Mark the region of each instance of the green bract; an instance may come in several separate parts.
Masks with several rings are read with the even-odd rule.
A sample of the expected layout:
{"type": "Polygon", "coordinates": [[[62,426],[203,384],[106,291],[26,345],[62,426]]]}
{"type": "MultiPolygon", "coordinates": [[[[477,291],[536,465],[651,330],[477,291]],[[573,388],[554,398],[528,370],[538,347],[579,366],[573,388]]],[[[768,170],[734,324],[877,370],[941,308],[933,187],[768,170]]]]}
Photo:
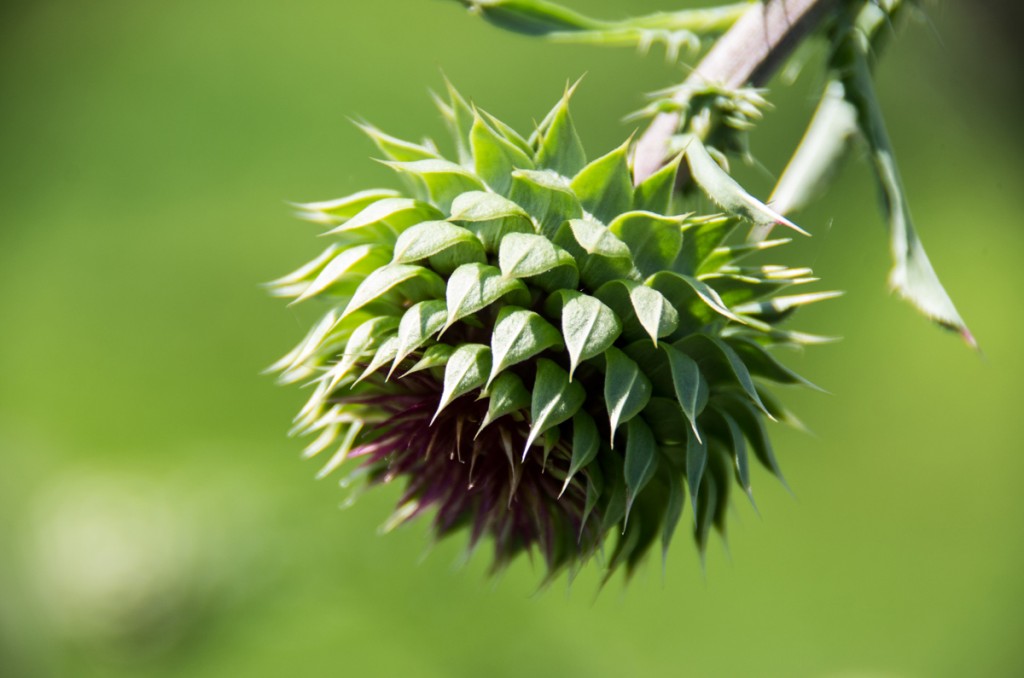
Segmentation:
{"type": "Polygon", "coordinates": [[[666,548],[678,524],[689,526],[703,550],[712,527],[724,530],[727,499],[734,482],[750,494],[750,455],[779,476],[765,422],[793,419],[768,391],[764,383],[808,383],[776,361],[770,347],[823,340],[777,326],[796,308],[833,295],[783,292],[811,280],[808,269],[739,264],[740,258],[787,242],[733,243],[729,236],[742,223],[793,225],[739,188],[694,136],[684,155],[634,188],[627,144],[588,162],[569,113],[570,90],[527,138],[451,92],[440,108],[453,133],[457,156],[447,160],[432,146],[401,141],[367,125],[363,127],[409,187],[406,197],[384,189],[361,192],[340,200],[302,205],[303,216],[328,227],[329,247],[320,257],[271,285],[276,294],[302,301],[315,297],[328,309],[300,345],[275,365],[284,383],[311,382],[312,396],[296,418],[296,432],[315,436],[305,454],[331,453],[324,474],[351,458],[371,485],[403,478],[407,486],[391,526],[432,508],[437,537],[467,528],[471,544],[490,539],[498,568],[523,551],[541,551],[551,574],[582,564],[615,534],[606,567],[632,570],[658,539],[666,548]],[[672,207],[676,171],[684,157],[706,203],[727,210],[720,214],[679,213],[672,207]]]}

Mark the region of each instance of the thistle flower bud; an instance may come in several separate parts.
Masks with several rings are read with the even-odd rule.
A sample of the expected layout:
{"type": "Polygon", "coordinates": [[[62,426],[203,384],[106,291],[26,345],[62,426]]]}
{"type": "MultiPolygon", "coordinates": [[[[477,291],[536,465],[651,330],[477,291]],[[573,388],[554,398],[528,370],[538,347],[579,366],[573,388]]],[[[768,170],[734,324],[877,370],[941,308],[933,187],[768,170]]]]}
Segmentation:
{"type": "Polygon", "coordinates": [[[793,225],[738,188],[695,138],[686,152],[691,174],[709,198],[727,212],[701,215],[673,210],[675,174],[682,156],[634,188],[626,144],[588,162],[569,113],[569,89],[531,136],[524,137],[451,91],[440,107],[454,137],[458,161],[445,158],[432,146],[398,140],[370,126],[362,127],[408,185],[407,195],[383,189],[360,192],[339,200],[301,205],[302,216],[328,227],[329,248],[313,261],[270,285],[274,293],[301,301],[316,297],[328,310],[300,344],[274,366],[284,383],[311,382],[313,394],[296,418],[296,432],[315,436],[305,455],[330,454],[321,476],[349,461],[369,485],[403,481],[406,488],[389,527],[431,511],[437,538],[466,529],[471,544],[493,542],[495,568],[504,566],[522,552],[541,552],[550,575],[579,566],[616,535],[607,568],[632,571],[659,538],[665,550],[685,512],[701,551],[713,527],[723,531],[730,490],[735,482],[749,496],[751,456],[781,478],[764,423],[792,418],[763,385],[808,383],[775,360],[768,350],[772,345],[824,340],[778,327],[793,310],[832,293],[782,295],[784,289],[812,281],[808,269],[739,265],[741,257],[789,242],[733,243],[729,237],[742,221],[793,225]]]}

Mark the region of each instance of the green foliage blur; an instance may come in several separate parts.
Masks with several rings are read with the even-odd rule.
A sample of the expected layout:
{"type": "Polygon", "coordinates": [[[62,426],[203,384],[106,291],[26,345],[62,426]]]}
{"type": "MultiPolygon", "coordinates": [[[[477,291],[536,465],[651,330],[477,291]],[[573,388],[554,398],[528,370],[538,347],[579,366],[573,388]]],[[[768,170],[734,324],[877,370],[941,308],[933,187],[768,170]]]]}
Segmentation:
{"type": "MultiPolygon", "coordinates": [[[[287,307],[259,287],[322,250],[316,227],[294,220],[287,201],[319,200],[396,182],[349,119],[361,117],[401,137],[444,136],[427,91],[443,87],[441,71],[479,104],[524,129],[555,103],[566,81],[585,74],[573,111],[590,154],[611,150],[632,130],[620,118],[644,104],[639,94],[680,81],[685,72],[655,55],[550,43],[500,32],[441,0],[366,2],[24,0],[0,6],[0,635],[1,676],[622,676],[1024,676],[1024,508],[1017,490],[1024,471],[1019,381],[1023,371],[1018,290],[1024,288],[1024,184],[1018,63],[970,17],[971,3],[935,3],[891,45],[879,69],[879,88],[917,223],[933,262],[985,353],[981,358],[886,293],[887,241],[866,164],[851,162],[830,195],[796,220],[815,235],[779,253],[792,265],[806,265],[847,296],[804,312],[800,329],[844,336],[844,341],[785,359],[833,395],[794,391],[783,394],[814,432],[772,431],[794,498],[764,472],[754,478],[760,515],[737,498],[728,543],[712,542],[705,572],[689,539],[676,538],[664,571],[655,558],[628,587],[616,578],[598,595],[597,569],[537,592],[542,566],[521,561],[498,581],[486,580],[486,545],[466,562],[463,542],[429,546],[422,523],[381,538],[377,533],[400,489],[370,493],[342,512],[347,493],[297,457],[303,444],[284,435],[304,395],[259,373],[301,337],[317,309],[287,307]]],[[[811,112],[822,73],[810,65],[792,88],[772,84],[773,110],[751,138],[760,165],[743,173],[765,198],[811,112]]],[[[669,0],[575,0],[581,12],[608,18],[680,7],[669,0]]]]}

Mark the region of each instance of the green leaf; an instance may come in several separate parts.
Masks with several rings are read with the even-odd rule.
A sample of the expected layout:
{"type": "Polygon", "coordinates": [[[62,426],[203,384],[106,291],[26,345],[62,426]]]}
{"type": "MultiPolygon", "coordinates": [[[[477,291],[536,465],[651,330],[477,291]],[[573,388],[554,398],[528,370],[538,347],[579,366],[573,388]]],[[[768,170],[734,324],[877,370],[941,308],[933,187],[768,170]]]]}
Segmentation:
{"type": "Polygon", "coordinates": [[[766,229],[779,225],[783,225],[804,235],[808,233],[749,194],[711,157],[704,145],[697,137],[693,136],[686,147],[685,153],[694,181],[700,186],[710,199],[725,210],[745,219],[758,227],[766,229]]]}
{"type": "Polygon", "coordinates": [[[353,386],[364,380],[376,372],[387,363],[392,363],[398,351],[399,341],[398,336],[392,335],[386,338],[379,346],[375,352],[372,359],[359,377],[354,381],[353,386]]]}
{"type": "Polygon", "coordinates": [[[779,214],[790,214],[804,209],[817,197],[823,194],[837,172],[843,160],[853,148],[858,136],[857,111],[845,97],[842,83],[833,79],[827,83],[815,112],[795,152],[787,164],[768,201],[779,214]]]}
{"type": "Polygon", "coordinates": [[[681,225],[685,217],[667,217],[649,212],[633,211],[619,215],[611,223],[607,229],[628,246],[634,264],[643,276],[649,276],[659,271],[669,269],[678,256],[682,246],[682,237],[681,225]]]}
{"type": "Polygon", "coordinates": [[[725,246],[716,247],[702,265],[702,271],[715,271],[731,265],[749,255],[792,242],[788,237],[783,239],[765,240],[753,242],[736,243],[725,246]]]}
{"type": "Polygon", "coordinates": [[[564,220],[581,217],[583,213],[581,204],[573,191],[568,179],[551,170],[537,171],[517,170],[512,173],[513,178],[510,198],[535,218],[540,233],[552,239],[564,220]]]}
{"type": "Polygon", "coordinates": [[[755,323],[749,319],[741,317],[732,312],[714,289],[697,279],[670,271],[664,271],[651,276],[646,283],[663,294],[675,308],[685,312],[697,322],[685,328],[692,331],[702,325],[712,322],[716,314],[738,323],[750,325],[755,323]]]}
{"type": "Polygon", "coordinates": [[[669,492],[664,514],[661,540],[662,544],[662,550],[663,568],[666,561],[670,544],[684,509],[686,495],[682,477],[673,472],[668,475],[668,484],[669,492]]]}
{"type": "Polygon", "coordinates": [[[354,293],[342,316],[346,316],[392,291],[400,292],[405,300],[417,301],[429,298],[436,298],[444,294],[444,282],[436,273],[420,266],[399,264],[393,264],[378,269],[366,277],[354,293]]]}
{"type": "Polygon", "coordinates": [[[536,157],[538,165],[545,169],[552,170],[565,177],[571,177],[578,173],[586,164],[585,152],[569,112],[569,101],[576,88],[575,84],[567,88],[561,100],[547,116],[538,131],[539,135],[536,157]]]}
{"type": "Polygon", "coordinates": [[[658,447],[653,434],[651,430],[642,418],[633,418],[627,424],[627,443],[624,464],[624,478],[626,486],[626,502],[624,524],[628,523],[629,514],[633,504],[638,495],[653,477],[657,468],[658,447]]]}
{"type": "Polygon", "coordinates": [[[651,382],[643,373],[637,364],[623,353],[613,347],[609,347],[605,352],[606,363],[604,397],[609,416],[610,429],[609,442],[613,448],[615,434],[620,424],[628,422],[638,415],[647,405],[652,393],[651,382]]]}
{"type": "Polygon", "coordinates": [[[679,256],[671,269],[685,275],[693,276],[700,272],[707,270],[708,262],[715,249],[720,246],[737,225],[737,221],[734,217],[720,216],[690,217],[683,227],[683,244],[679,256]]]}
{"type": "Polygon", "coordinates": [[[839,291],[827,291],[823,292],[794,295],[776,296],[768,300],[752,302],[735,306],[734,311],[739,314],[754,316],[763,321],[773,323],[780,322],[794,310],[799,307],[820,301],[842,296],[843,292],[839,291]]]}
{"type": "Polygon", "coordinates": [[[614,150],[588,164],[572,178],[571,187],[585,209],[603,222],[608,223],[617,216],[630,209],[633,201],[633,185],[627,159],[631,138],[614,150]]]}
{"type": "Polygon", "coordinates": [[[583,387],[578,383],[571,382],[568,374],[553,362],[547,359],[542,358],[537,361],[536,377],[532,393],[531,412],[531,426],[524,450],[523,459],[539,435],[572,417],[580,408],[586,399],[586,393],[583,387]]]}
{"type": "Polygon", "coordinates": [[[970,347],[977,348],[976,342],[938,278],[914,228],[895,157],[875,94],[868,66],[869,56],[860,41],[848,40],[861,48],[859,52],[851,56],[846,64],[844,84],[847,99],[857,110],[859,124],[869,147],[881,193],[890,233],[890,248],[894,265],[889,277],[890,286],[926,316],[938,324],[959,334],[970,347]]]}
{"type": "Polygon", "coordinates": [[[683,155],[678,153],[674,158],[663,166],[656,172],[644,180],[634,188],[633,201],[633,208],[639,210],[644,210],[664,215],[671,214],[673,198],[679,168],[683,155]]]}
{"type": "Polygon", "coordinates": [[[567,250],[577,261],[581,278],[588,288],[596,289],[610,280],[639,278],[639,274],[634,268],[629,248],[603,225],[593,221],[578,219],[572,219],[559,228],[554,238],[555,243],[567,250]]]}
{"type": "Polygon", "coordinates": [[[707,382],[701,373],[697,363],[688,356],[670,345],[663,344],[662,348],[668,356],[675,393],[682,410],[690,424],[694,435],[699,443],[702,439],[696,420],[708,402],[710,390],[707,382]]]}
{"type": "Polygon", "coordinates": [[[374,203],[384,199],[401,197],[398,192],[390,189],[370,189],[362,191],[337,199],[328,201],[304,203],[295,203],[294,206],[300,210],[299,216],[305,219],[319,223],[334,223],[351,218],[374,203]]]}
{"type": "Polygon", "coordinates": [[[700,364],[703,373],[705,364],[717,364],[725,366],[728,373],[740,386],[754,404],[770,419],[774,419],[773,415],[769,412],[759,396],[749,371],[740,356],[726,343],[716,337],[700,334],[694,334],[679,341],[674,345],[700,364]]]}
{"type": "Polygon", "coordinates": [[[333,286],[339,283],[352,280],[354,276],[366,275],[368,266],[371,271],[386,263],[386,247],[371,245],[361,245],[346,249],[332,258],[316,277],[292,303],[297,303],[318,295],[328,290],[333,286]]]}
{"type": "Polygon", "coordinates": [[[560,314],[562,334],[565,340],[565,345],[570,357],[569,379],[580,362],[600,354],[610,347],[621,331],[621,323],[610,308],[595,298],[572,290],[560,290],[550,296],[546,305],[546,311],[550,317],[560,314]]]}
{"type": "Polygon", "coordinates": [[[597,457],[601,443],[601,437],[593,418],[584,411],[578,411],[573,417],[572,422],[573,428],[572,451],[569,468],[562,488],[558,498],[564,493],[573,477],[582,469],[589,466],[592,461],[597,457]]]}
{"type": "Polygon", "coordinates": [[[588,519],[599,500],[604,492],[604,479],[599,464],[590,464],[586,466],[584,473],[587,479],[587,485],[584,509],[582,513],[579,537],[581,538],[588,519]]]}
{"type": "Polygon", "coordinates": [[[399,343],[389,376],[403,360],[441,329],[447,316],[447,310],[444,301],[435,299],[419,302],[410,307],[403,315],[398,330],[399,343]]]}
{"type": "Polygon", "coordinates": [[[486,263],[486,255],[481,243],[473,232],[445,221],[426,221],[411,227],[398,237],[394,249],[393,263],[404,264],[430,259],[431,268],[442,274],[449,274],[460,265],[467,263],[486,263]]]}
{"type": "Polygon", "coordinates": [[[727,414],[734,419],[754,449],[755,455],[763,466],[773,473],[788,490],[788,487],[774,454],[762,415],[746,400],[731,394],[724,394],[723,403],[728,407],[727,414]]]}
{"type": "Polygon", "coordinates": [[[373,354],[386,338],[391,335],[398,326],[398,319],[390,316],[377,316],[362,323],[351,332],[339,360],[328,372],[328,391],[332,390],[339,383],[350,373],[352,369],[373,354]]]}
{"type": "Polygon", "coordinates": [[[663,446],[685,446],[689,429],[687,425],[685,416],[676,400],[656,396],[651,398],[643,413],[644,419],[652,429],[658,442],[663,446]]]}
{"type": "Polygon", "coordinates": [[[691,433],[688,437],[686,456],[686,477],[690,492],[695,523],[698,516],[698,500],[699,492],[708,460],[708,451],[706,443],[700,440],[691,433]]]}
{"type": "Polygon", "coordinates": [[[531,404],[531,396],[519,377],[513,372],[504,372],[486,386],[489,396],[488,411],[479,428],[477,435],[489,424],[499,418],[518,411],[527,411],[531,404]]]}
{"type": "Polygon", "coordinates": [[[446,296],[448,316],[442,332],[457,321],[486,307],[507,295],[514,295],[523,306],[529,302],[529,293],[521,281],[503,277],[499,268],[479,263],[461,265],[451,275],[448,281],[446,296]]]}
{"type": "Polygon", "coordinates": [[[534,170],[533,161],[518,147],[503,138],[486,123],[477,112],[471,131],[470,139],[476,175],[483,179],[494,192],[504,195],[508,194],[512,182],[511,171],[518,169],[534,170]]]}
{"type": "Polygon", "coordinates": [[[421,358],[408,370],[400,376],[404,377],[414,373],[425,370],[445,366],[456,349],[452,346],[445,344],[431,344],[424,352],[421,358]]]}
{"type": "Polygon", "coordinates": [[[478,107],[474,107],[475,112],[479,114],[489,125],[507,141],[511,143],[528,156],[532,157],[534,152],[529,142],[524,138],[515,130],[499,119],[478,107]]]}
{"type": "Polygon", "coordinates": [[[485,250],[489,253],[497,252],[505,236],[512,233],[534,233],[535,229],[531,218],[520,206],[508,199],[493,193],[478,191],[470,191],[460,195],[453,201],[450,220],[461,224],[476,235],[484,245],[485,250]]]}
{"type": "Polygon", "coordinates": [[[387,134],[371,124],[363,122],[356,122],[357,127],[372,140],[379,150],[391,160],[403,162],[430,159],[436,159],[440,157],[435,149],[400,139],[387,134]]]}
{"type": "Polygon", "coordinates": [[[443,211],[448,211],[455,197],[467,191],[481,190],[485,188],[477,177],[471,172],[459,165],[443,159],[431,159],[407,162],[385,162],[385,164],[406,176],[421,182],[425,188],[431,203],[443,211]]]}
{"type": "Polygon", "coordinates": [[[503,29],[530,35],[544,35],[555,31],[576,30],[598,28],[601,24],[563,7],[545,0],[458,0],[470,10],[478,13],[487,21],[503,29]]]}
{"type": "Polygon", "coordinates": [[[448,359],[445,371],[443,390],[438,407],[431,421],[431,425],[444,408],[456,398],[482,386],[490,370],[491,364],[491,352],[489,347],[481,344],[464,344],[455,349],[448,359]]]}
{"type": "Polygon", "coordinates": [[[729,413],[720,411],[720,415],[726,424],[732,443],[729,447],[732,453],[737,481],[753,504],[753,498],[749,462],[745,439],[741,430],[735,419],[729,413]]]}
{"type": "Polygon", "coordinates": [[[562,337],[558,330],[535,312],[513,306],[505,306],[499,313],[493,329],[491,344],[493,359],[493,365],[488,380],[488,385],[501,372],[508,367],[528,359],[548,348],[562,345],[562,337]]]}
{"type": "Polygon", "coordinates": [[[511,278],[533,278],[536,285],[548,291],[564,288],[575,288],[578,284],[579,276],[575,260],[570,254],[543,236],[532,234],[510,234],[502,240],[499,249],[499,265],[504,276],[511,278]]]}
{"type": "Polygon", "coordinates": [[[735,337],[725,340],[727,344],[732,347],[752,374],[782,384],[801,385],[824,392],[821,388],[783,365],[762,346],[748,339],[735,337]]]}
{"type": "Polygon", "coordinates": [[[431,205],[414,199],[393,197],[375,201],[340,225],[324,234],[328,236],[342,234],[351,235],[356,232],[368,232],[371,236],[379,234],[386,236],[390,230],[390,238],[410,226],[424,221],[443,217],[442,213],[431,205]]]}
{"type": "Polygon", "coordinates": [[[471,166],[473,160],[469,142],[471,129],[474,121],[474,111],[446,77],[445,83],[450,103],[445,103],[435,96],[435,100],[448,126],[455,141],[457,154],[459,163],[465,166],[471,166]]]}
{"type": "Polygon", "coordinates": [[[612,280],[599,287],[594,295],[613,309],[623,324],[623,332],[632,339],[637,332],[648,335],[656,347],[658,338],[670,335],[677,329],[679,322],[678,312],[661,292],[631,280],[612,280]]]}

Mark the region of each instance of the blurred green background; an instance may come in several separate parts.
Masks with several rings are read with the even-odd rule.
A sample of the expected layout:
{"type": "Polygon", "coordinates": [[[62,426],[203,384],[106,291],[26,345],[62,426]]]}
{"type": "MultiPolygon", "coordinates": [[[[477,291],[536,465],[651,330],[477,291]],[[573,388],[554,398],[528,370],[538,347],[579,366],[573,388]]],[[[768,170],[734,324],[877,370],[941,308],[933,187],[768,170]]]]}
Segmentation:
{"type": "MultiPolygon", "coordinates": [[[[487,580],[484,549],[465,565],[458,540],[430,549],[422,523],[378,537],[399,488],[373,492],[339,512],[345,493],[297,456],[303,444],[284,435],[304,395],[259,373],[301,337],[316,310],[287,308],[258,287],[320,251],[316,228],[293,219],[286,201],[329,199],[366,187],[396,185],[348,118],[361,116],[399,136],[443,135],[427,89],[442,87],[441,69],[474,101],[523,129],[553,105],[566,80],[587,73],[573,112],[592,155],[611,149],[630,131],[619,119],[642,103],[639,94],[682,79],[658,55],[545,43],[500,32],[442,0],[243,2],[235,0],[128,1],[9,0],[0,7],[0,556],[0,676],[406,675],[411,676],[905,676],[1024,675],[1024,516],[1019,489],[1023,468],[1019,291],[1024,285],[1019,60],[964,3],[936,3],[892,45],[879,71],[880,89],[918,224],[936,266],[986,353],[980,358],[886,293],[887,245],[865,163],[851,163],[833,192],[799,220],[816,235],[786,251],[787,263],[809,266],[846,297],[806,312],[799,327],[845,337],[843,342],[786,359],[833,394],[784,393],[815,433],[773,432],[795,498],[764,472],[754,478],[761,516],[737,500],[728,542],[713,541],[704,573],[690,540],[677,538],[664,573],[655,559],[626,587],[617,578],[598,595],[596,569],[537,593],[541,568],[522,561],[497,581],[487,580]]],[[[811,112],[822,74],[812,66],[793,87],[772,90],[776,108],[752,139],[763,168],[747,175],[764,196],[811,112]]],[[[575,0],[580,10],[608,18],[681,6],[669,0],[575,0]]]]}

